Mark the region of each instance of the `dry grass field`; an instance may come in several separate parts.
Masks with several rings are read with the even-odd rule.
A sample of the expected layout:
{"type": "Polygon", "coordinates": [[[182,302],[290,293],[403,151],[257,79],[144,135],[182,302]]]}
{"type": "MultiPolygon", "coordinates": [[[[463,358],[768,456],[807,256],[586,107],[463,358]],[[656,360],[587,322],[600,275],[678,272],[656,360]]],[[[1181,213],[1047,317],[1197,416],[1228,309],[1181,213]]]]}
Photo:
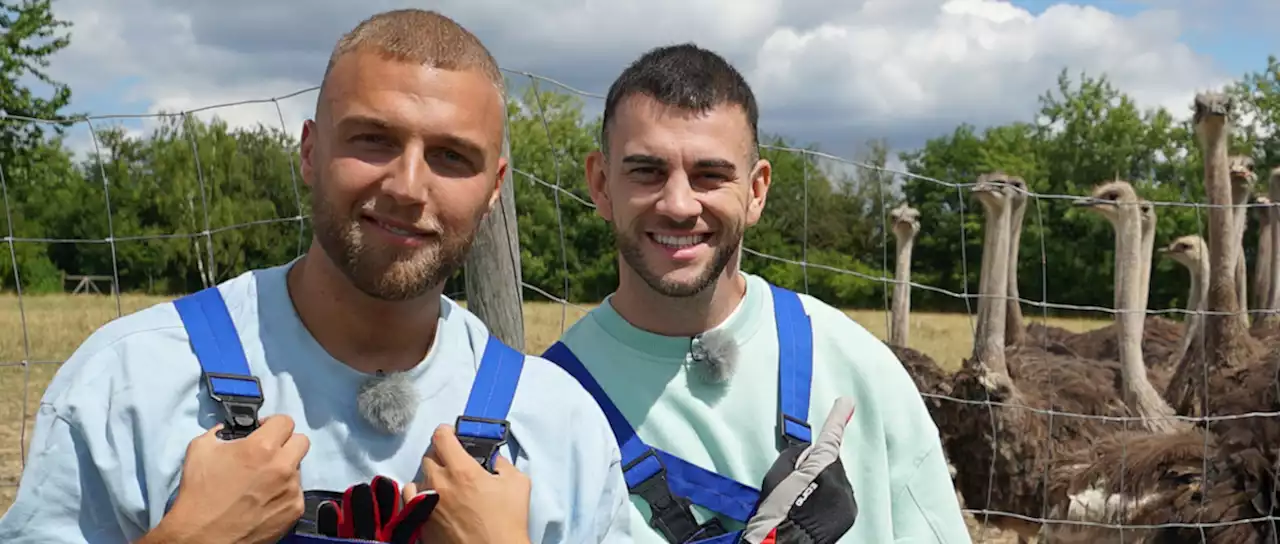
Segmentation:
{"type": "MultiPolygon", "coordinates": [[[[4,294],[0,299],[0,458],[0,512],[7,510],[14,496],[21,469],[21,436],[28,440],[40,397],[57,368],[57,363],[65,359],[92,331],[117,316],[116,299],[110,296],[78,295],[28,296],[23,298],[23,313],[19,311],[18,297],[4,294]],[[18,363],[23,360],[34,361],[25,368],[18,363]]],[[[972,341],[972,321],[967,315],[915,313],[912,317],[912,346],[945,364],[958,365],[962,356],[970,352],[972,341]]],[[[524,308],[527,352],[539,353],[552,344],[566,325],[571,324],[583,315],[583,310],[552,303],[529,303],[524,308]]],[[[850,310],[847,314],[882,339],[887,337],[886,311],[850,310]]],[[[168,299],[160,297],[127,295],[120,299],[121,310],[127,314],[168,299]]],[[[1099,326],[1101,322],[1085,319],[1054,319],[1050,323],[1081,332],[1099,326]]],[[[975,534],[975,541],[1002,542],[1006,540],[988,535],[980,540],[975,534]]]]}

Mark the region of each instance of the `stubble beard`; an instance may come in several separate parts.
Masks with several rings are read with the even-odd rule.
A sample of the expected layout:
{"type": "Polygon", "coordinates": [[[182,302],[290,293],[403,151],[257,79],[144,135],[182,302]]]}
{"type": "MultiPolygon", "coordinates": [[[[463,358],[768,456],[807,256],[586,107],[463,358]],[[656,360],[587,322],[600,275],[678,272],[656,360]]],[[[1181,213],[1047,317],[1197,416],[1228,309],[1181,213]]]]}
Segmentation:
{"type": "Polygon", "coordinates": [[[422,248],[406,250],[371,245],[366,243],[363,226],[353,213],[345,213],[336,209],[325,200],[318,190],[312,192],[312,225],[319,243],[331,260],[358,290],[375,299],[394,302],[411,300],[425,295],[449,278],[464,265],[479,225],[479,220],[466,232],[451,232],[447,229],[422,248]]]}
{"type": "Polygon", "coordinates": [[[740,223],[734,223],[729,229],[718,232],[711,241],[718,237],[723,244],[714,247],[712,259],[692,281],[683,282],[666,279],[649,267],[645,260],[643,245],[649,241],[643,229],[637,228],[631,232],[624,231],[616,223],[612,223],[616,246],[625,263],[653,290],[662,295],[673,298],[688,298],[699,294],[715,283],[730,262],[734,260],[740,246],[744,229],[740,223]]]}

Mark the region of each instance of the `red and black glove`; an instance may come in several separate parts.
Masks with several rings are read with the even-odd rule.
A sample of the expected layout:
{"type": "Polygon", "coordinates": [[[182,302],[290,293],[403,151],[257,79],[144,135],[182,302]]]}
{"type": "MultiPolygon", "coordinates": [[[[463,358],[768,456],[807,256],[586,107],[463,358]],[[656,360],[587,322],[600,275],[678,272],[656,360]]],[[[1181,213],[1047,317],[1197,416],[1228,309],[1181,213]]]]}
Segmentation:
{"type": "Polygon", "coordinates": [[[394,480],[381,476],[375,476],[371,483],[362,483],[351,486],[345,491],[340,505],[337,501],[327,500],[319,505],[316,518],[318,534],[332,537],[357,539],[394,544],[408,544],[414,542],[421,528],[426,522],[438,501],[438,495],[432,490],[421,492],[407,503],[402,503],[400,485],[394,480]]]}
{"type": "Polygon", "coordinates": [[[853,525],[857,515],[857,507],[852,486],[840,459],[841,444],[845,428],[852,416],[854,407],[850,398],[837,398],[822,428],[811,445],[798,445],[784,450],[766,474],[761,489],[761,500],[754,515],[749,519],[739,544],[835,544],[853,525]]]}

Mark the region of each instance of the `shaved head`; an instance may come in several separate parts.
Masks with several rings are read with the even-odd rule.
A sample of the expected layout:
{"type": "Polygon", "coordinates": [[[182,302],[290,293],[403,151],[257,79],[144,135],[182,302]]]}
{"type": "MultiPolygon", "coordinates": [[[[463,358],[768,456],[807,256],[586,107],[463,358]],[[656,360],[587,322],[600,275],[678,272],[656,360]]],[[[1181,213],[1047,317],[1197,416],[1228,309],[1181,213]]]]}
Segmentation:
{"type": "Polygon", "coordinates": [[[490,80],[501,95],[505,90],[504,79],[497,63],[489,51],[476,36],[453,20],[437,12],[417,9],[391,10],[374,15],[360,23],[337,42],[329,58],[317,103],[317,117],[325,102],[325,89],[329,76],[338,60],[348,54],[358,51],[369,51],[391,60],[412,63],[448,71],[478,71],[490,80]]]}

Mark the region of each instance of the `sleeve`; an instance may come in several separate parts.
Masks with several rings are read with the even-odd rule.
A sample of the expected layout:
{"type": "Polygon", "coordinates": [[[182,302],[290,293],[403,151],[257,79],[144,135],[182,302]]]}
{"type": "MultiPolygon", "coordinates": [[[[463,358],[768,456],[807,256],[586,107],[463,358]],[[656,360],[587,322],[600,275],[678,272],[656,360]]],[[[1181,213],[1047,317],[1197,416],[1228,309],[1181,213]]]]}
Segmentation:
{"type": "Polygon", "coordinates": [[[620,458],[610,463],[601,499],[596,543],[605,544],[629,544],[632,540],[629,521],[632,507],[629,497],[629,492],[622,472],[620,458]]]}
{"type": "Polygon", "coordinates": [[[897,483],[892,503],[895,543],[912,544],[936,543],[941,544],[958,544],[971,542],[937,431],[930,424],[928,429],[921,429],[922,435],[931,437],[923,454],[911,459],[916,465],[903,481],[897,483]]]}
{"type": "Polygon", "coordinates": [[[127,544],[129,540],[116,513],[101,474],[90,456],[82,434],[73,424],[56,411],[53,405],[45,403],[41,407],[36,419],[31,448],[15,501],[0,520],[0,541],[9,544],[127,544]]]}

